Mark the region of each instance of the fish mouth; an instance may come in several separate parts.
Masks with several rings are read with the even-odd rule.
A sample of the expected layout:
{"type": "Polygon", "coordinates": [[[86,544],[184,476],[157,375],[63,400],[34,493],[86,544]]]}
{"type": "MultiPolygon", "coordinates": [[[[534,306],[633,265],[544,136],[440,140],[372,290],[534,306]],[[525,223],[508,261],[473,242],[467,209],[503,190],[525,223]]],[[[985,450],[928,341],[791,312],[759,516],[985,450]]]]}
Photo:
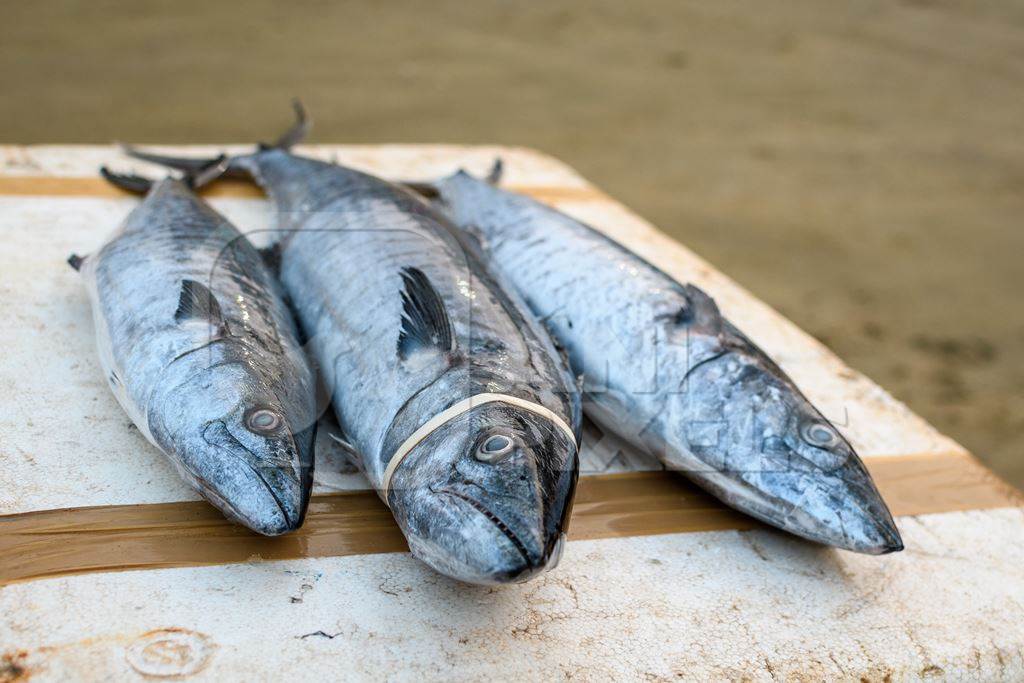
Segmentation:
{"type": "Polygon", "coordinates": [[[192,475],[198,491],[206,500],[221,511],[228,519],[264,536],[276,536],[298,529],[302,522],[302,518],[290,513],[278,495],[259,472],[246,463],[246,467],[258,478],[261,484],[257,487],[263,495],[264,501],[268,498],[273,501],[274,506],[268,515],[264,512],[258,515],[247,513],[237,504],[230,501],[220,494],[217,489],[206,480],[192,475]]]}
{"type": "Polygon", "coordinates": [[[802,495],[798,501],[794,501],[788,520],[794,527],[792,531],[811,540],[867,555],[882,555],[904,550],[902,539],[891,513],[863,464],[856,455],[852,455],[832,477],[804,478],[802,495]]]}
{"type": "Polygon", "coordinates": [[[302,472],[292,473],[290,468],[298,458],[297,444],[290,435],[282,450],[297,457],[282,459],[283,471],[264,473],[260,464],[273,468],[273,463],[262,458],[232,436],[221,421],[212,424],[204,433],[206,443],[224,454],[219,460],[217,483],[191,467],[190,477],[200,494],[232,520],[262,535],[275,536],[295,530],[302,524],[308,500],[308,487],[304,486],[302,472]]]}
{"type": "Polygon", "coordinates": [[[864,554],[884,555],[904,550],[905,546],[894,522],[890,521],[890,525],[880,525],[880,533],[882,533],[885,539],[883,543],[874,546],[863,550],[864,554]]]}
{"type": "Polygon", "coordinates": [[[285,522],[284,528],[280,533],[298,528],[301,522],[301,518],[293,519],[287,508],[283,503],[279,495],[260,472],[254,467],[249,462],[244,463],[262,483],[264,487],[276,504],[285,522]]]}
{"type": "Polygon", "coordinates": [[[779,489],[799,489],[801,493],[797,498],[782,498],[772,495],[772,487],[756,486],[749,483],[726,482],[724,476],[695,478],[727,504],[769,524],[810,541],[868,555],[882,555],[903,550],[904,546],[898,528],[880,495],[870,481],[851,482],[842,477],[819,479],[790,475],[786,477],[776,477],[779,489]]]}
{"type": "Polygon", "coordinates": [[[528,565],[532,563],[530,556],[524,544],[510,527],[505,523],[494,513],[485,506],[471,497],[451,489],[443,489],[438,492],[461,499],[475,509],[492,523],[518,551],[524,562],[528,565]]]}
{"type": "Polygon", "coordinates": [[[867,555],[883,555],[901,551],[905,548],[895,523],[891,518],[855,519],[850,524],[841,514],[836,513],[834,522],[828,527],[821,529],[819,518],[808,521],[793,519],[793,528],[783,527],[792,533],[821,544],[867,555]]]}

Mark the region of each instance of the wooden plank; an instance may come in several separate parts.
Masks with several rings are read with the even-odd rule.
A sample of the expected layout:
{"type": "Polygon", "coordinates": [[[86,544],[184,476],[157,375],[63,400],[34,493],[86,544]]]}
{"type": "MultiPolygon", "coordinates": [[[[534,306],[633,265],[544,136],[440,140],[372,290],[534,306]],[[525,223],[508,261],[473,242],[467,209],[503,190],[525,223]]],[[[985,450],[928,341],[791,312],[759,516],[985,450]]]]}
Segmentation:
{"type": "MultiPolygon", "coordinates": [[[[0,176],[0,196],[15,197],[84,197],[115,198],[132,197],[131,193],[121,189],[98,177],[60,176],[0,176]]],[[[593,188],[554,187],[517,185],[508,187],[514,191],[527,194],[545,202],[584,201],[602,199],[603,195],[593,188]]],[[[258,186],[237,179],[225,179],[204,188],[199,192],[205,197],[264,198],[265,194],[258,186]]]]}
{"type": "MultiPolygon", "coordinates": [[[[238,563],[252,560],[281,560],[401,552],[408,548],[388,509],[372,491],[314,496],[302,529],[292,534],[274,538],[260,537],[226,520],[219,511],[202,502],[112,506],[52,510],[0,517],[0,584],[72,574],[238,563]]],[[[568,536],[574,541],[660,534],[765,528],[755,520],[730,509],[674,473],[656,470],[584,477],[580,480],[568,536]]],[[[871,472],[895,516],[1024,506],[1024,498],[969,456],[927,456],[872,459],[871,472]]]]}

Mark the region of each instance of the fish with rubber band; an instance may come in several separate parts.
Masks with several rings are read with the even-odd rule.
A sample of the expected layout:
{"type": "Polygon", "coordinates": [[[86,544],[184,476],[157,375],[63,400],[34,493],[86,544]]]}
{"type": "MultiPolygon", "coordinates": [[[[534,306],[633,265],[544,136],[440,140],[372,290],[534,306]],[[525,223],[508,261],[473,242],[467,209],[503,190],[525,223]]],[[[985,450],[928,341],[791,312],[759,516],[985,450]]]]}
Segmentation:
{"type": "Polygon", "coordinates": [[[769,524],[814,541],[863,553],[880,554],[903,549],[899,532],[870,475],[847,439],[804,395],[784,371],[721,313],[713,299],[693,284],[681,283],[592,227],[534,199],[500,188],[501,162],[482,180],[462,171],[434,182],[406,184],[430,199],[480,245],[488,266],[514,288],[567,351],[574,371],[584,376],[584,411],[602,427],[658,457],[671,469],[679,470],[726,503],[769,524]]]}

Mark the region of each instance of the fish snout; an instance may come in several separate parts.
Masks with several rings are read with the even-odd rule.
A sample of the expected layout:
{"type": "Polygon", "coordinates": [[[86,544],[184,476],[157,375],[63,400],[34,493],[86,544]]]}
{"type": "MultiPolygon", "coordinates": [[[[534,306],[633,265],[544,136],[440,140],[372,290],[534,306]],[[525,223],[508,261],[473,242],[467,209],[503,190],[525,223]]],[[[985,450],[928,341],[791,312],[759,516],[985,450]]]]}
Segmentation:
{"type": "Polygon", "coordinates": [[[802,480],[804,508],[809,517],[803,529],[805,535],[814,540],[864,554],[878,555],[901,551],[904,545],[891,513],[862,461],[851,450],[841,465],[827,472],[793,473],[802,480]]]}
{"type": "Polygon", "coordinates": [[[869,554],[879,555],[902,551],[905,547],[900,534],[894,522],[890,519],[887,525],[878,525],[877,533],[875,542],[867,546],[862,552],[869,554]]]}
{"type": "Polygon", "coordinates": [[[413,555],[438,572],[463,582],[481,585],[490,585],[523,582],[554,566],[560,558],[564,535],[559,533],[547,539],[540,519],[533,520],[524,515],[517,514],[494,501],[485,504],[469,493],[455,488],[446,488],[438,490],[399,491],[392,497],[393,511],[405,534],[413,555]]]}
{"type": "Polygon", "coordinates": [[[832,475],[799,472],[775,473],[763,476],[757,491],[731,502],[737,507],[773,525],[812,541],[864,554],[877,555],[900,551],[904,546],[893,517],[859,461],[855,460],[832,475]]]}
{"type": "MultiPolygon", "coordinates": [[[[524,514],[510,505],[502,505],[501,499],[485,504],[466,492],[460,491],[455,487],[441,490],[442,495],[452,496],[474,510],[490,524],[481,540],[485,546],[502,548],[499,560],[488,574],[487,583],[523,582],[544,571],[555,566],[561,555],[563,534],[559,533],[547,539],[540,517],[532,520],[530,515],[524,514]]],[[[488,552],[483,552],[484,565],[489,561],[488,552]]]]}
{"type": "MultiPolygon", "coordinates": [[[[848,549],[865,554],[880,555],[902,551],[904,546],[901,536],[895,522],[886,506],[882,503],[872,509],[862,510],[855,526],[856,532],[846,535],[849,539],[848,549]]],[[[876,501],[881,502],[880,496],[876,501]]]]}
{"type": "Polygon", "coordinates": [[[221,468],[213,480],[201,480],[196,484],[200,494],[224,513],[226,517],[262,535],[275,536],[299,529],[303,521],[308,500],[293,477],[282,477],[274,470],[260,472],[260,467],[253,467],[249,463],[240,461],[221,468]]]}
{"type": "Polygon", "coordinates": [[[304,520],[312,486],[312,467],[306,465],[305,455],[312,445],[303,433],[297,440],[290,435],[243,444],[219,424],[206,430],[204,437],[207,447],[200,457],[192,457],[191,478],[199,493],[231,519],[262,535],[276,536],[299,528],[304,520]]]}

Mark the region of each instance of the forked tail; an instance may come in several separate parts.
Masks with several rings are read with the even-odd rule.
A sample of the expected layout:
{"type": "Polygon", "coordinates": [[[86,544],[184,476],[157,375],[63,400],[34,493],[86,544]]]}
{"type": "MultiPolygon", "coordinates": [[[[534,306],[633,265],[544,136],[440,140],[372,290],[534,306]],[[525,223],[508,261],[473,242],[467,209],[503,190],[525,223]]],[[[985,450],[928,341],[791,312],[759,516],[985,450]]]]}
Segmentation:
{"type": "MultiPolygon", "coordinates": [[[[130,145],[122,145],[122,151],[127,155],[140,160],[179,170],[187,174],[198,174],[217,162],[217,159],[187,158],[162,155],[146,152],[130,145]]],[[[296,118],[295,123],[273,143],[259,143],[257,149],[261,151],[273,149],[288,150],[305,138],[311,127],[311,122],[301,102],[296,98],[292,103],[296,118]]],[[[246,173],[232,164],[230,158],[220,157],[226,159],[225,167],[216,177],[247,177],[246,173]]]]}
{"type": "MultiPolygon", "coordinates": [[[[195,190],[204,186],[223,175],[228,169],[229,161],[227,156],[222,155],[212,160],[204,160],[204,164],[197,164],[190,168],[183,170],[182,181],[190,188],[195,190]]],[[[151,179],[135,174],[126,174],[116,173],[103,166],[100,170],[101,176],[113,185],[127,191],[139,194],[146,194],[155,182],[151,179]]]]}
{"type": "MultiPolygon", "coordinates": [[[[206,161],[206,163],[184,171],[181,179],[189,188],[196,190],[223,175],[228,166],[228,159],[224,154],[215,159],[206,161]]],[[[149,178],[135,174],[128,174],[116,173],[103,166],[100,170],[101,176],[113,185],[126,191],[138,194],[147,194],[152,187],[155,181],[149,178]]],[[[80,271],[83,264],[88,257],[72,254],[67,260],[68,264],[76,271],[80,271]]]]}

